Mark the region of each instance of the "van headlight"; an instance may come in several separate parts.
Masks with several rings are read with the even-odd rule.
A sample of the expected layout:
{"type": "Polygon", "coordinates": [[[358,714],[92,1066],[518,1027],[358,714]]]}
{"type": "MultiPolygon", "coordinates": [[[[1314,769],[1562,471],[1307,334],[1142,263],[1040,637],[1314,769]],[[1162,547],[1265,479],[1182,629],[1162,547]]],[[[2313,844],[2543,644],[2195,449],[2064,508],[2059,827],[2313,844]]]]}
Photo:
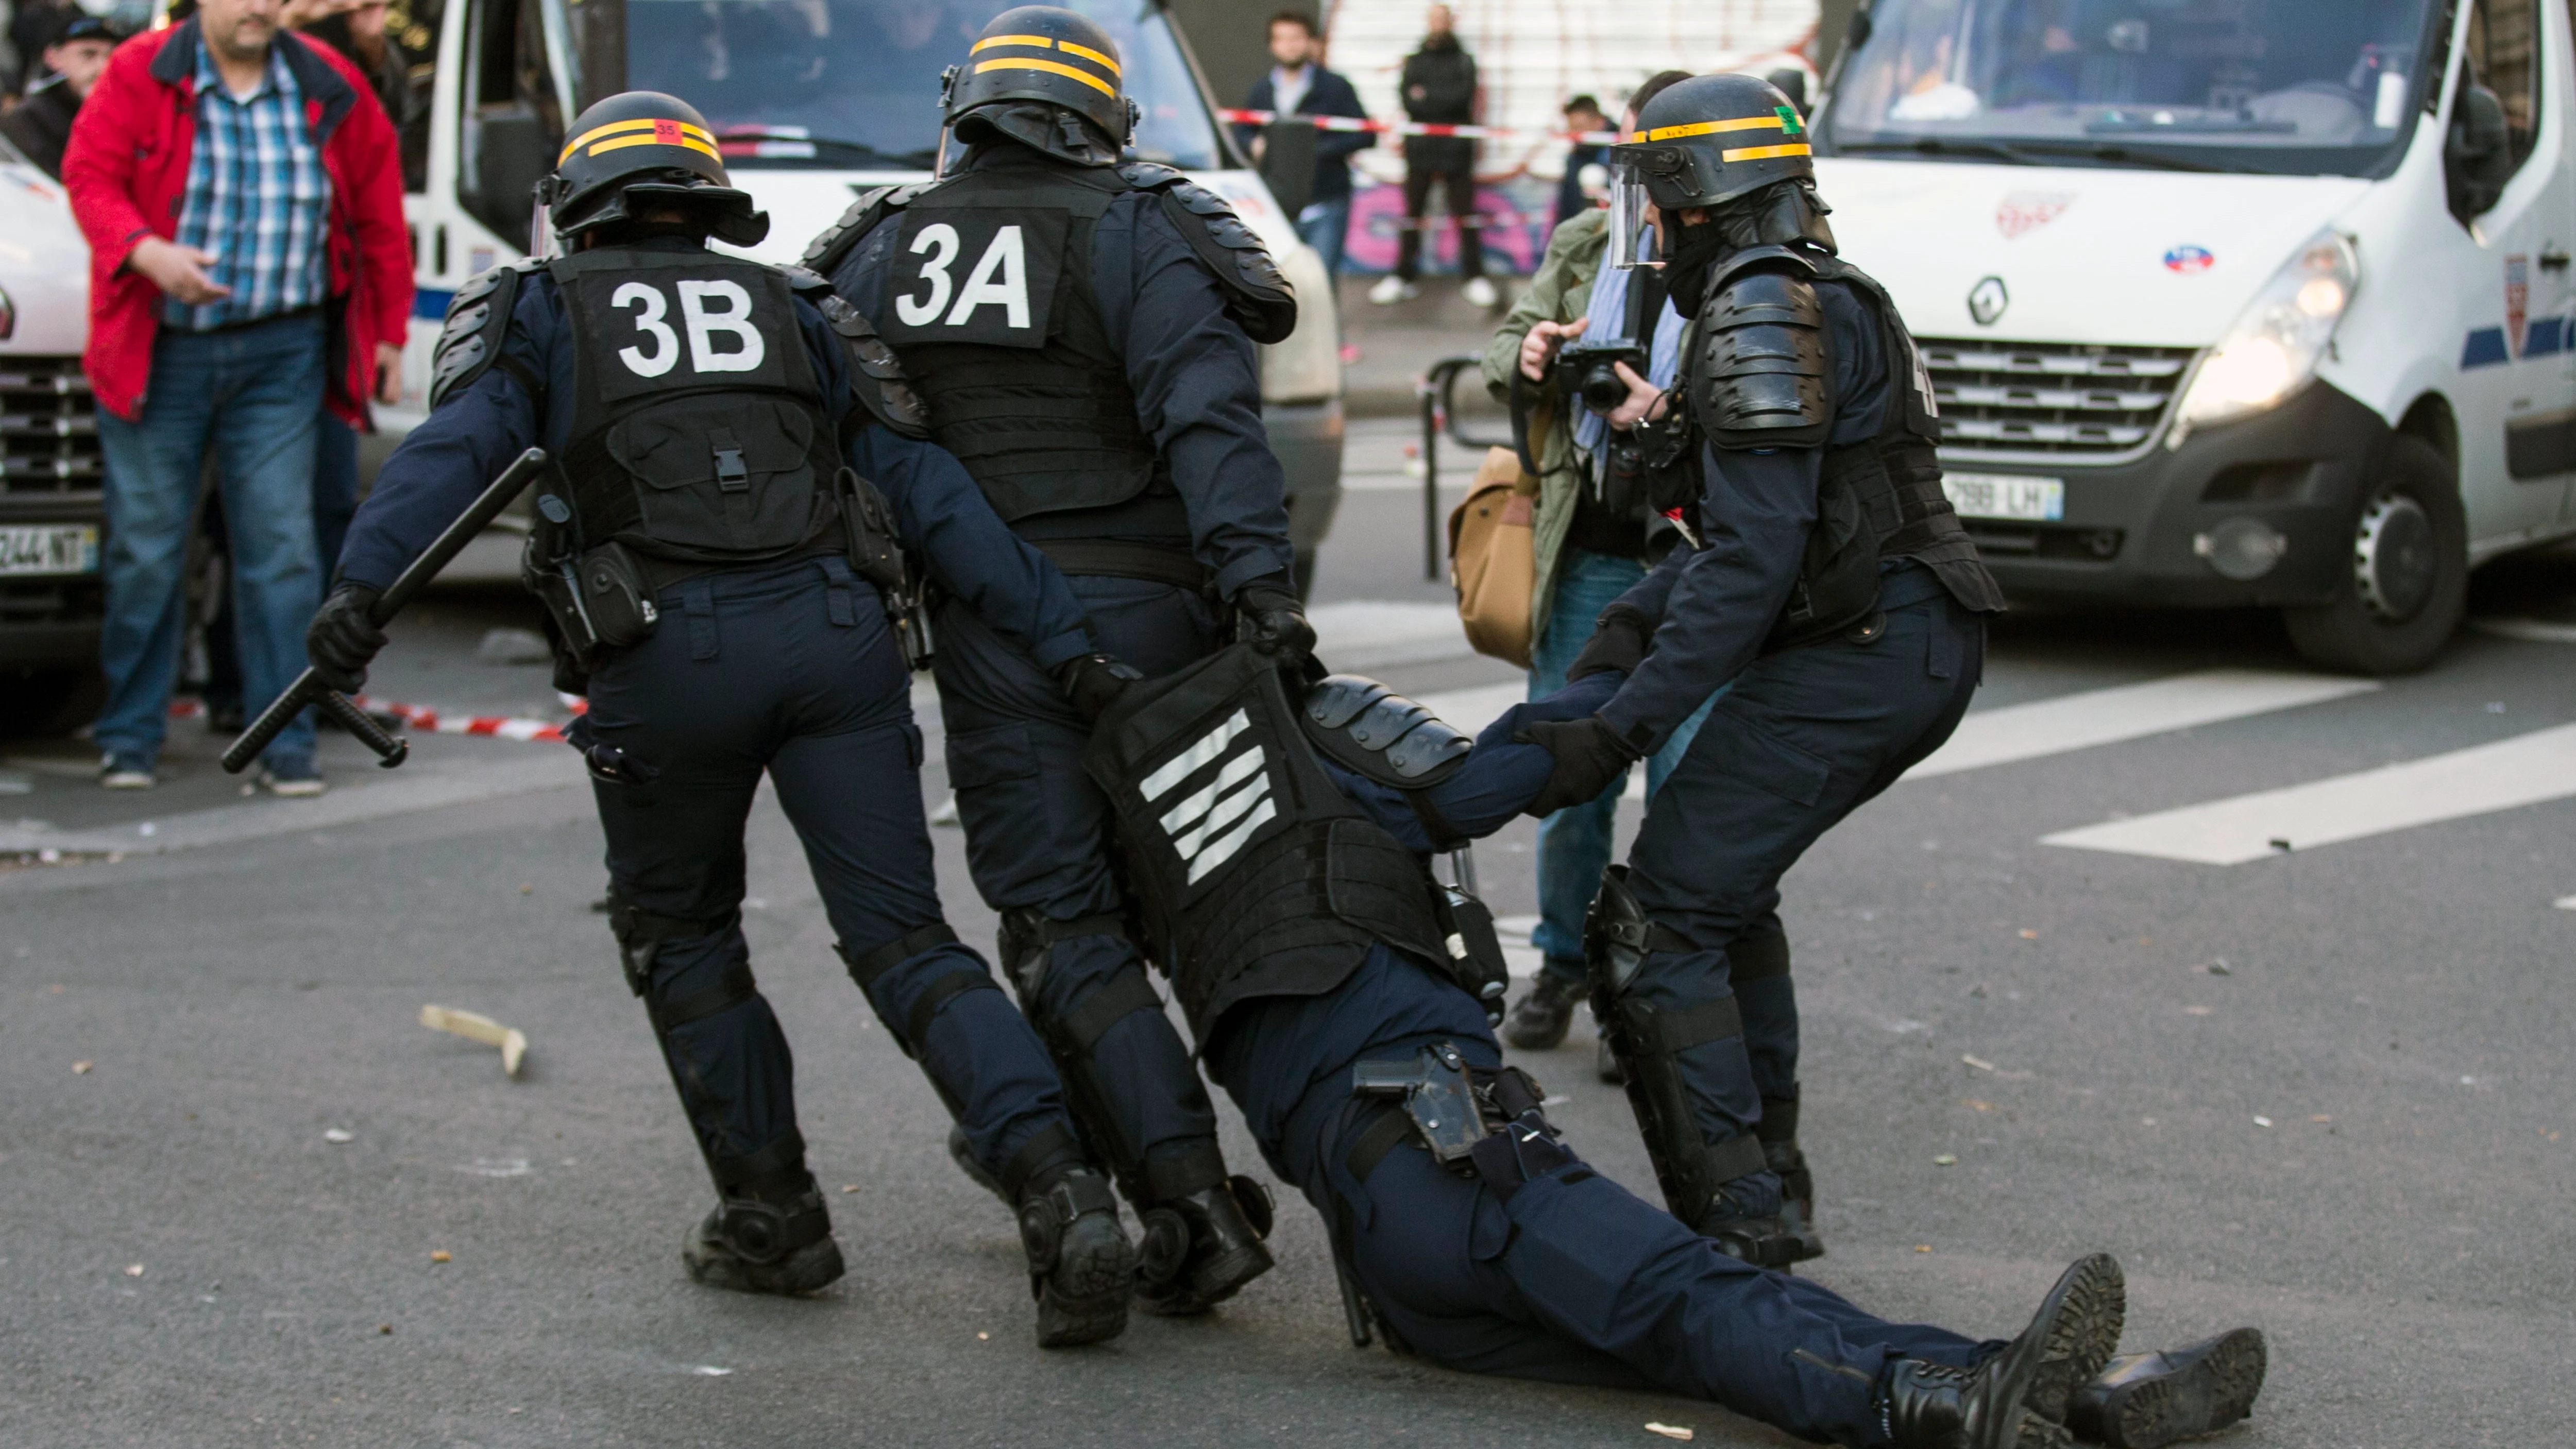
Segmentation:
{"type": "Polygon", "coordinates": [[[2166,446],[2178,447],[2195,428],[2226,422],[2267,410],[2287,399],[2311,379],[2358,285],[2358,255],[2348,238],[2329,228],[2307,241],[2275,275],[2202,362],[2180,406],[2166,446]]]}

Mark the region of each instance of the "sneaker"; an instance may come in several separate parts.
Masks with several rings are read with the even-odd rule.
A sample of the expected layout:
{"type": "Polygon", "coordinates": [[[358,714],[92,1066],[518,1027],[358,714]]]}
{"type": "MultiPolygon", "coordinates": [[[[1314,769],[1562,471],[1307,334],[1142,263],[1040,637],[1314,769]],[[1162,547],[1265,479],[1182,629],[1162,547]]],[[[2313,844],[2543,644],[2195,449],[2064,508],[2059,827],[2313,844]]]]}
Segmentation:
{"type": "Polygon", "coordinates": [[[1501,1032],[1508,1045],[1523,1051],[1551,1050],[1562,1043],[1568,1032],[1573,1012],[1586,993],[1583,979],[1562,977],[1550,972],[1542,972],[1527,994],[1517,1003],[1501,1032]]]}
{"type": "Polygon", "coordinates": [[[1415,283],[1390,273],[1373,286],[1368,293],[1369,300],[1376,305],[1392,305],[1418,296],[1420,290],[1415,283]]]}
{"type": "Polygon", "coordinates": [[[1477,276],[1468,279],[1462,288],[1462,297],[1469,305],[1481,309],[1492,308],[1499,300],[1499,294],[1492,282],[1483,276],[1477,276]]]}
{"type": "Polygon", "coordinates": [[[257,783],[275,795],[293,798],[309,798],[323,794],[327,786],[317,767],[308,761],[278,766],[263,763],[256,774],[257,783]]]}
{"type": "Polygon", "coordinates": [[[158,782],[153,766],[138,756],[110,754],[101,757],[99,782],[103,788],[114,790],[137,790],[153,788],[158,782]]]}

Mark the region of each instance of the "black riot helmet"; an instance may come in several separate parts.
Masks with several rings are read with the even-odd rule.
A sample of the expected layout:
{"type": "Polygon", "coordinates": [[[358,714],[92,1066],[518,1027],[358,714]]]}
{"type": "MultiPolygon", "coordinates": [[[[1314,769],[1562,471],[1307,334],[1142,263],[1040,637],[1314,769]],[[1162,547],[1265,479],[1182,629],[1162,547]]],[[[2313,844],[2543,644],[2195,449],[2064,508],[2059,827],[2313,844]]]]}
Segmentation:
{"type": "Polygon", "coordinates": [[[1138,113],[1123,91],[1123,65],[1115,42],[1101,25],[1069,9],[1030,4],[1004,11],[985,27],[971,47],[967,62],[944,73],[944,121],[961,140],[971,144],[997,133],[1083,166],[1115,165],[1133,133],[1138,113]]]}
{"type": "Polygon", "coordinates": [[[1667,214],[1684,208],[1715,207],[1780,181],[1814,177],[1810,143],[1798,109],[1784,93],[1763,79],[1737,74],[1695,76],[1662,89],[1639,112],[1636,130],[1626,133],[1608,155],[1615,182],[1636,186],[1667,214]]]}
{"type": "Polygon", "coordinates": [[[769,218],[754,208],[750,195],[731,186],[715,140],[702,114],[683,101],[663,93],[638,90],[610,96],[585,109],[573,123],[554,172],[538,186],[554,233],[568,240],[595,228],[633,220],[661,205],[680,204],[702,222],[708,235],[737,246],[756,246],[768,233],[769,218]]]}

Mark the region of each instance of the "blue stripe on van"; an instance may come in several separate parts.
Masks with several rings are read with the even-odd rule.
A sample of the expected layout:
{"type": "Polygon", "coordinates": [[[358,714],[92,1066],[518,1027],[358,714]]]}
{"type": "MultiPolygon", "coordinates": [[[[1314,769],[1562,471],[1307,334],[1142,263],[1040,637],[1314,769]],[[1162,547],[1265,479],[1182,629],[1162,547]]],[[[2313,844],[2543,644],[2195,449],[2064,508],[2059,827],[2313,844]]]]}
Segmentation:
{"type": "Polygon", "coordinates": [[[436,321],[444,318],[448,307],[454,296],[453,290],[416,289],[413,316],[420,319],[436,321]]]}
{"type": "Polygon", "coordinates": [[[2502,327],[2489,327],[2472,330],[2467,334],[2460,363],[2461,370],[2505,363],[2511,359],[2502,327]]]}
{"type": "Polygon", "coordinates": [[[2570,342],[2570,318],[2563,315],[2531,319],[2528,326],[2522,355],[2525,359],[2555,354],[2567,350],[2570,342]]]}

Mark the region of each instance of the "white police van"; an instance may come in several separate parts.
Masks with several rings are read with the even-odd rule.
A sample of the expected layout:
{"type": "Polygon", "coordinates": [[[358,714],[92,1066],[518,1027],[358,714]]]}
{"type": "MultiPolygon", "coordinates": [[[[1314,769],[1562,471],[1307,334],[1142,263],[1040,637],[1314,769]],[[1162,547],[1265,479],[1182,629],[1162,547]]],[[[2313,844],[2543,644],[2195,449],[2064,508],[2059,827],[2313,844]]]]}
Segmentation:
{"type": "Polygon", "coordinates": [[[2024,598],[2279,608],[2301,654],[2323,666],[2379,674],[2422,668],[2458,624],[2468,569],[2505,552],[2576,532],[2576,202],[2569,0],[1878,0],[1858,16],[1813,125],[1821,185],[1845,254],[1888,284],[1921,343],[1942,409],[1951,496],[2006,589],[2024,598]]]}
{"type": "MultiPolygon", "coordinates": [[[[410,411],[379,410],[385,430],[367,451],[378,458],[420,414],[430,346],[449,298],[472,275],[522,254],[530,235],[532,184],[552,167],[567,121],[594,100],[627,89],[656,89],[685,99],[710,119],[732,177],[772,218],[770,238],[750,255],[789,263],[861,193],[885,184],[927,179],[938,155],[940,71],[965,59],[971,38],[1012,0],[446,0],[438,10],[412,0],[410,13],[434,39],[434,97],[428,118],[426,186],[407,198],[419,290],[404,372],[410,411]]],[[[1158,0],[1067,0],[1111,31],[1124,53],[1127,92],[1144,110],[1135,145],[1141,158],[1173,165],[1227,198],[1266,243],[1299,294],[1300,323],[1290,339],[1262,349],[1264,419],[1287,474],[1300,578],[1307,578],[1339,497],[1343,414],[1333,291],[1320,264],[1216,122],[1201,75],[1158,0]]]]}

